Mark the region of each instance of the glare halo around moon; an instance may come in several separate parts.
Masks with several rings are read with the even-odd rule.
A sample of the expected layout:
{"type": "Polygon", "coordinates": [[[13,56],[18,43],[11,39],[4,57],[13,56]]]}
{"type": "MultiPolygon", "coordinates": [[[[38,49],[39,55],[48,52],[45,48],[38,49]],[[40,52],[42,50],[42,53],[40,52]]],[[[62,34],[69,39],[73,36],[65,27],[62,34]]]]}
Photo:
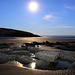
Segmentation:
{"type": "Polygon", "coordinates": [[[29,5],[29,10],[33,12],[37,11],[38,9],[38,3],[36,2],[30,2],[29,5]]]}

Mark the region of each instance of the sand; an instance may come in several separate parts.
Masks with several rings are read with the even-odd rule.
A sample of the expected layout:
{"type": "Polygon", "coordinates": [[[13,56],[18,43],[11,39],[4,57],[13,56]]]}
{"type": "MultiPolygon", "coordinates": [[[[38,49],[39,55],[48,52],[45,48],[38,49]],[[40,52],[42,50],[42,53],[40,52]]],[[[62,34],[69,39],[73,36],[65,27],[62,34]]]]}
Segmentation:
{"type": "MultiPolygon", "coordinates": [[[[11,64],[12,63],[7,63],[5,64],[0,64],[0,75],[75,75],[75,70],[55,70],[57,71],[50,70],[48,71],[49,70],[45,70],[31,69],[26,67],[18,66],[20,65],[15,65],[15,63],[11,64]]],[[[14,40],[0,40],[0,43],[4,43],[2,42],[6,43],[4,42],[8,43],[12,43],[10,42],[14,43],[16,43],[14,44],[20,46],[21,45],[25,42],[27,41],[23,39],[24,40],[18,40],[12,39],[14,40]]],[[[73,55],[75,58],[75,52],[71,51],[68,52],[72,54],[70,55],[73,55]]],[[[55,42],[57,40],[59,39],[53,40],[55,39],[50,39],[50,41],[55,42]]],[[[69,41],[73,41],[75,40],[75,39],[70,39],[71,40],[68,39],[67,41],[66,39],[67,42],[69,40],[69,41]]],[[[41,41],[43,41],[47,40],[45,39],[43,40],[41,41]]],[[[29,42],[31,40],[30,38],[29,42]]],[[[64,42],[65,40],[65,38],[64,40],[63,38],[64,42]]],[[[38,41],[36,40],[34,40],[34,41],[38,41]]],[[[39,38],[38,39],[40,42],[39,38]]],[[[33,37],[32,39],[33,41],[33,37]]]]}
{"type": "Polygon", "coordinates": [[[33,69],[31,69],[24,67],[20,67],[18,64],[17,66],[14,64],[10,64],[12,63],[8,64],[1,64],[0,67],[0,75],[75,75],[75,70],[61,70],[53,71],[49,70],[51,71],[43,70],[39,70],[35,69],[37,70],[33,69]]]}

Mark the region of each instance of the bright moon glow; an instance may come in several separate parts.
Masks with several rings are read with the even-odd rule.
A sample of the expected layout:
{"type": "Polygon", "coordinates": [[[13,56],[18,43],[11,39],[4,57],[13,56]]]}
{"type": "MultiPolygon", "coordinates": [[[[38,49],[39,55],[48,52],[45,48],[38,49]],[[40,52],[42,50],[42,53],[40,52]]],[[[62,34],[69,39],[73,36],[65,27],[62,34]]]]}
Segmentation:
{"type": "Polygon", "coordinates": [[[37,11],[38,9],[38,3],[36,2],[30,2],[29,5],[29,10],[33,12],[37,11]]]}

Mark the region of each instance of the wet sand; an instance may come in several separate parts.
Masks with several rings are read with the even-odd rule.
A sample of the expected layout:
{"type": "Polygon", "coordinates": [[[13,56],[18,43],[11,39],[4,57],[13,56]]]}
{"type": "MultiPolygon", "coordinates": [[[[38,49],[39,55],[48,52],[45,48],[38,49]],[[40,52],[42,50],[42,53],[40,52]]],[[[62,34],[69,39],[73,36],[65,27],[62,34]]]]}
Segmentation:
{"type": "MultiPolygon", "coordinates": [[[[50,70],[49,71],[45,70],[39,70],[35,69],[37,70],[33,69],[30,69],[25,67],[21,67],[18,65],[13,64],[9,63],[11,64],[0,64],[0,75],[75,75],[75,70],[58,70],[54,71],[50,70]]],[[[43,38],[45,39],[40,38],[42,39],[36,38],[38,39],[30,38],[32,39],[27,38],[25,39],[15,39],[7,40],[3,39],[5,40],[1,39],[0,38],[0,43],[15,43],[14,46],[21,46],[23,43],[28,42],[37,41],[38,42],[42,42],[47,40],[51,42],[61,41],[64,42],[64,41],[67,42],[75,41],[75,39],[49,39],[43,38]]],[[[71,51],[68,52],[72,54],[71,55],[75,57],[75,52],[71,51]]]]}
{"type": "Polygon", "coordinates": [[[17,66],[13,64],[13,66],[10,62],[10,64],[1,64],[0,67],[0,75],[75,75],[75,70],[61,70],[53,71],[49,70],[51,71],[43,70],[39,70],[31,69],[23,67],[17,66]]]}
{"type": "Polygon", "coordinates": [[[75,42],[75,38],[71,39],[73,38],[66,38],[68,39],[64,38],[53,38],[41,37],[36,37],[38,38],[33,37],[29,38],[30,37],[24,38],[23,37],[21,38],[22,37],[18,38],[18,37],[15,39],[0,39],[0,43],[15,43],[17,45],[22,45],[23,43],[27,43],[35,41],[38,42],[44,42],[48,41],[53,43],[58,42],[75,42]]]}

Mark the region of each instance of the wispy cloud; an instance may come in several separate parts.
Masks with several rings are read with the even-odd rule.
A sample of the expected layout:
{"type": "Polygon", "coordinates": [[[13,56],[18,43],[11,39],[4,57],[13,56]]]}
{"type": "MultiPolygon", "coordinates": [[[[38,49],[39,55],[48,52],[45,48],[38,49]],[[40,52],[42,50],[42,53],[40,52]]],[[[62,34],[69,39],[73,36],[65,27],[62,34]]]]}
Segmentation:
{"type": "Polygon", "coordinates": [[[52,15],[45,15],[43,18],[43,19],[48,20],[54,18],[56,18],[52,15]]]}
{"type": "Polygon", "coordinates": [[[75,10],[75,6],[71,6],[65,5],[66,8],[69,9],[75,10]]]}
{"type": "Polygon", "coordinates": [[[51,26],[51,28],[75,28],[75,26],[51,26]]]}
{"type": "Polygon", "coordinates": [[[43,19],[48,21],[53,22],[58,18],[50,14],[47,15],[46,14],[43,18],[43,19]]]}

